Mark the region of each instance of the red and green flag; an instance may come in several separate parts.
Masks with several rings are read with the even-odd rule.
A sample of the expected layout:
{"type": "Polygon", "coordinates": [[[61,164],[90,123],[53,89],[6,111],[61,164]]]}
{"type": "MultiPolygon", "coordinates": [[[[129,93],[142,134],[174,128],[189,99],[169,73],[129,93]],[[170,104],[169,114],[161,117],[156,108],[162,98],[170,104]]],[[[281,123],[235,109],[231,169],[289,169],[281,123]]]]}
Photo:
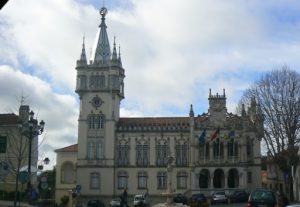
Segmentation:
{"type": "Polygon", "coordinates": [[[212,141],[217,138],[220,133],[220,128],[218,127],[216,131],[212,134],[211,139],[212,141]]]}

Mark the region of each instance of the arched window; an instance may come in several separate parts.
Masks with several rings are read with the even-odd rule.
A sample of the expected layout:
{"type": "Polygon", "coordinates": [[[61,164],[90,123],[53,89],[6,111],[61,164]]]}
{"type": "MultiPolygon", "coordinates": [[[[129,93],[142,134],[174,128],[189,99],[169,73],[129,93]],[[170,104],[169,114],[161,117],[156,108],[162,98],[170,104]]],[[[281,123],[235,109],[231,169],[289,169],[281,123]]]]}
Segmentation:
{"type": "Polygon", "coordinates": [[[100,88],[100,77],[101,76],[97,75],[95,77],[95,88],[98,88],[96,89],[100,88]]]}
{"type": "Polygon", "coordinates": [[[100,75],[100,88],[105,88],[105,76],[104,75],[100,75]]]}
{"type": "Polygon", "coordinates": [[[97,116],[97,128],[98,128],[102,129],[104,126],[104,116],[105,115],[101,114],[97,116]]]}
{"type": "Polygon", "coordinates": [[[175,146],[176,156],[176,165],[179,166],[187,166],[187,144],[185,143],[183,144],[178,144],[175,146]]]}
{"type": "Polygon", "coordinates": [[[69,184],[75,183],[75,171],[73,163],[69,162],[67,162],[63,164],[61,168],[61,175],[62,173],[61,181],[62,183],[69,184]]]}
{"type": "Polygon", "coordinates": [[[88,159],[94,159],[94,144],[91,140],[89,143],[88,141],[88,159]]]}
{"type": "Polygon", "coordinates": [[[103,142],[102,141],[98,141],[96,144],[96,158],[99,159],[103,159],[104,157],[104,151],[103,142]]]}
{"type": "Polygon", "coordinates": [[[146,143],[142,144],[137,144],[136,147],[136,162],[137,166],[148,166],[149,162],[149,145],[146,143]]]}
{"type": "Polygon", "coordinates": [[[99,189],[100,187],[100,174],[96,172],[92,172],[90,175],[90,188],[93,189],[99,189]]]}
{"type": "Polygon", "coordinates": [[[118,155],[117,159],[117,163],[119,167],[126,166],[130,165],[129,164],[129,146],[127,144],[123,145],[119,144],[121,145],[118,145],[117,150],[117,154],[118,152],[117,157],[118,155]]]}
{"type": "Polygon", "coordinates": [[[167,159],[168,147],[167,143],[159,144],[159,142],[156,146],[156,165],[159,166],[166,166],[167,164],[167,159]]]}
{"type": "Polygon", "coordinates": [[[94,114],[90,114],[88,117],[88,125],[90,129],[94,129],[96,125],[96,116],[94,114]]]}

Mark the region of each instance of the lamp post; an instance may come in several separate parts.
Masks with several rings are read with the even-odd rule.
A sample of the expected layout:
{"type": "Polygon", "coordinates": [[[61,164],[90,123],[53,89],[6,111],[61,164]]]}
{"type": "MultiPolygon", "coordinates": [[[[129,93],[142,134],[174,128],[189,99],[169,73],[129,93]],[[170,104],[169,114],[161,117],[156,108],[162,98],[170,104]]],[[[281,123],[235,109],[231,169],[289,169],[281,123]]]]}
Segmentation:
{"type": "MultiPolygon", "coordinates": [[[[42,119],[38,125],[38,119],[34,119],[34,113],[32,110],[29,114],[29,122],[28,120],[29,126],[29,147],[28,154],[29,152],[28,159],[28,172],[29,180],[28,178],[27,188],[29,195],[29,202],[31,199],[32,190],[31,181],[31,163],[32,145],[32,139],[37,136],[42,134],[44,129],[45,122],[42,119]]],[[[48,160],[49,162],[49,159],[48,160]]]]}

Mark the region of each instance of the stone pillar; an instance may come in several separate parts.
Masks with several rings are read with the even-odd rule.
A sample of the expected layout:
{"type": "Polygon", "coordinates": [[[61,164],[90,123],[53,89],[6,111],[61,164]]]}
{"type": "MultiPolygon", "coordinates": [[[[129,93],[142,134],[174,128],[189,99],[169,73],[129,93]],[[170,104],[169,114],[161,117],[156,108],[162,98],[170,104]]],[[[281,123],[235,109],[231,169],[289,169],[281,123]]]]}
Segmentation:
{"type": "Polygon", "coordinates": [[[210,159],[210,162],[212,162],[214,158],[213,157],[213,142],[211,141],[209,141],[209,145],[210,153],[209,151],[210,157],[209,161],[210,159]]]}
{"type": "Polygon", "coordinates": [[[224,143],[224,161],[225,163],[228,159],[228,147],[227,149],[228,145],[228,142],[226,141],[222,142],[224,143]]]}
{"type": "Polygon", "coordinates": [[[225,188],[227,189],[228,187],[228,173],[229,175],[228,171],[224,171],[224,180],[225,178],[224,182],[225,180],[224,187],[225,188]]]}
{"type": "Polygon", "coordinates": [[[210,183],[210,187],[211,189],[214,188],[213,183],[214,173],[213,171],[210,175],[211,182],[210,183]]]}

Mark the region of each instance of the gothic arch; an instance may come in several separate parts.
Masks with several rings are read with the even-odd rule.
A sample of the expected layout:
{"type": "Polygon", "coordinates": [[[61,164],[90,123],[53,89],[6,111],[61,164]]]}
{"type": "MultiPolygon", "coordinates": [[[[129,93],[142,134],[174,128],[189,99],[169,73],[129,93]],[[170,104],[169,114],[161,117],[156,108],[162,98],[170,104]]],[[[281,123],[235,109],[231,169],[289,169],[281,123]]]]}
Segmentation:
{"type": "Polygon", "coordinates": [[[231,188],[237,188],[239,185],[239,174],[237,169],[233,168],[229,170],[228,173],[228,187],[231,188]]]}
{"type": "Polygon", "coordinates": [[[224,188],[225,182],[225,178],[223,169],[219,169],[221,168],[217,169],[214,172],[213,183],[213,187],[216,188],[224,188]]]}
{"type": "Polygon", "coordinates": [[[209,188],[210,184],[210,173],[208,169],[202,169],[199,174],[199,188],[201,189],[205,188],[209,188]]]}

